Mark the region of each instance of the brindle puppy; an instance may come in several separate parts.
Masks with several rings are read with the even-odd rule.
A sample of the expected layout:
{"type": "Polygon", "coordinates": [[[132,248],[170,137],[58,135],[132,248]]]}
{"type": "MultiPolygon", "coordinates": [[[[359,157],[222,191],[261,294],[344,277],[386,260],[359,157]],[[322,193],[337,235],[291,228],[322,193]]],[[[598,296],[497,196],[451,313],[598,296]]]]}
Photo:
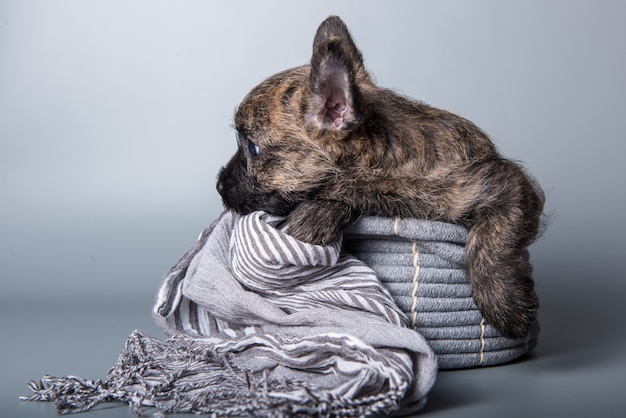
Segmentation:
{"type": "Polygon", "coordinates": [[[320,26],[315,37],[310,65],[287,70],[271,77],[253,89],[238,107],[235,118],[239,147],[232,159],[220,172],[217,186],[226,207],[243,214],[258,210],[287,215],[292,236],[308,242],[326,244],[339,239],[342,227],[363,214],[422,218],[462,224],[469,228],[466,269],[472,285],[474,299],[486,320],[505,336],[516,338],[525,336],[536,317],[538,303],[529,265],[524,258],[524,250],[537,236],[544,200],[542,192],[518,165],[502,157],[484,132],[466,119],[406,98],[374,84],[364,65],[362,57],[341,18],[329,17],[320,26]]]}

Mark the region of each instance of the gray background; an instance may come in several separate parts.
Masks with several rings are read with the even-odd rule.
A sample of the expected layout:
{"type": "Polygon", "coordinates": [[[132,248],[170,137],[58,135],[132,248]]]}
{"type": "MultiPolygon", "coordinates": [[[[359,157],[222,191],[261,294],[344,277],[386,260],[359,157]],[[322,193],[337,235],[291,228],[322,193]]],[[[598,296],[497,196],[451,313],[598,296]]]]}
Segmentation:
{"type": "MultiPolygon", "coordinates": [[[[504,154],[522,161],[546,189],[552,221],[546,236],[532,247],[541,311],[542,332],[539,348],[526,360],[501,367],[440,373],[423,416],[442,417],[465,416],[621,416],[626,405],[625,273],[624,125],[626,118],[626,3],[618,1],[320,1],[309,2],[247,1],[0,1],[0,331],[0,417],[54,416],[54,405],[18,402],[27,381],[44,373],[99,378],[113,365],[127,335],[135,328],[160,336],[150,319],[151,301],[162,276],[222,208],[214,186],[217,171],[236,149],[231,120],[236,105],[253,85],[279,70],[308,62],[315,27],[329,14],[340,14],[348,24],[369,68],[380,84],[469,118],[487,131],[504,154]]],[[[90,412],[93,417],[128,416],[126,406],[90,412]]]]}

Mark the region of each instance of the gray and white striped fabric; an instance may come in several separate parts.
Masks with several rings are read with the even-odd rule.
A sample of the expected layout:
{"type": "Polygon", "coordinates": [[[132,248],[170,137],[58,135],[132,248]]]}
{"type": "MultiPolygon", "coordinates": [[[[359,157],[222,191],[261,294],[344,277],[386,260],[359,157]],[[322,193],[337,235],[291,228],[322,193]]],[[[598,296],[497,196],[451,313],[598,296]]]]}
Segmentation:
{"type": "Polygon", "coordinates": [[[406,319],[385,287],[381,286],[373,270],[357,259],[341,252],[341,243],[329,246],[312,245],[301,242],[286,233],[288,226],[280,224],[284,219],[258,212],[238,219],[230,245],[230,252],[233,274],[244,287],[262,294],[287,313],[297,312],[314,307],[324,307],[340,309],[352,309],[362,312],[368,312],[381,317],[388,322],[398,326],[406,324],[406,319]]]}
{"type": "Polygon", "coordinates": [[[358,416],[389,413],[408,414],[422,407],[427,393],[434,382],[437,366],[435,355],[423,338],[407,327],[407,318],[395,304],[389,292],[378,280],[374,272],[361,261],[342,252],[340,243],[332,246],[316,246],[300,242],[287,234],[288,226],[283,224],[283,219],[258,212],[243,217],[226,211],[213,225],[202,233],[199,240],[166,275],[157,294],[153,314],[156,323],[169,335],[183,335],[210,344],[220,353],[226,355],[235,366],[270,381],[298,382],[297,388],[286,392],[272,391],[281,414],[291,415],[295,410],[331,416],[358,416]]]}

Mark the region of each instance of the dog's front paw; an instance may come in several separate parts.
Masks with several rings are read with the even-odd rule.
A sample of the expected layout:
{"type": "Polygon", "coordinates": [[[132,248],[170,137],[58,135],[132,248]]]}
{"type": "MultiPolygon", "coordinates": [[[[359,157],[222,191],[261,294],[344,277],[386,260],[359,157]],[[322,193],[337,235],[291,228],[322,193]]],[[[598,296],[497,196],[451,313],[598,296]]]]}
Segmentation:
{"type": "Polygon", "coordinates": [[[342,237],[342,228],[349,222],[351,213],[350,208],[345,204],[337,201],[325,200],[317,201],[306,201],[298,205],[288,216],[287,221],[289,225],[288,232],[293,237],[302,241],[317,245],[328,245],[337,242],[342,237]]]}

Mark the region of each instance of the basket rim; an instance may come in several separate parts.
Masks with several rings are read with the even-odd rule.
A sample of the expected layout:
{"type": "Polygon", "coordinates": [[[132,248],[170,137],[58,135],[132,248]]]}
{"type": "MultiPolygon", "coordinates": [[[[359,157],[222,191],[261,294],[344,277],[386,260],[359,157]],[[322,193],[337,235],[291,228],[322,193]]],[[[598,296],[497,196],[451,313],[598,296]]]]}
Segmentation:
{"type": "Polygon", "coordinates": [[[445,222],[424,219],[410,218],[371,216],[365,216],[360,218],[355,222],[347,226],[344,230],[344,237],[347,239],[358,239],[362,237],[369,239],[397,237],[413,240],[450,242],[463,245],[467,242],[468,229],[463,226],[445,222]]]}

